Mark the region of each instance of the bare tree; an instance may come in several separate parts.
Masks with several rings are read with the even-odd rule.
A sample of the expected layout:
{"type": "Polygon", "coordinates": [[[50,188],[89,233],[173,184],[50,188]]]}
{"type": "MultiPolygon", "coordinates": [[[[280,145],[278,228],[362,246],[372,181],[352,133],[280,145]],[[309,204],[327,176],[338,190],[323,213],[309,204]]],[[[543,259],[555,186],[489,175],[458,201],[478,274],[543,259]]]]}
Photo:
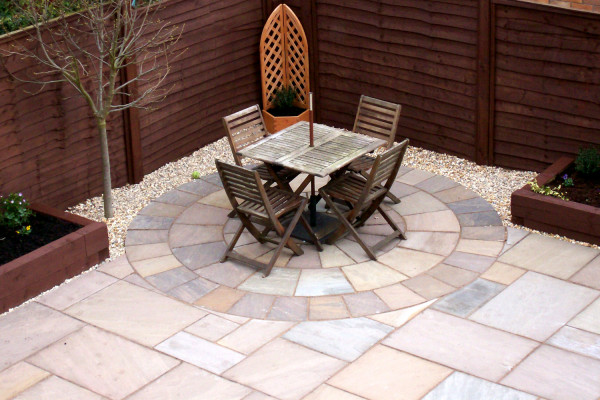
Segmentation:
{"type": "MultiPolygon", "coordinates": [[[[167,93],[163,84],[170,69],[169,59],[177,55],[175,45],[179,39],[182,31],[179,27],[170,25],[157,17],[158,4],[142,4],[138,0],[117,0],[78,0],[81,6],[75,15],[62,15],[50,20],[52,6],[56,10],[56,0],[21,1],[21,10],[33,24],[28,30],[31,40],[36,45],[31,47],[24,45],[3,50],[5,54],[34,59],[42,65],[42,71],[28,77],[14,77],[20,80],[44,85],[57,82],[66,82],[72,85],[85,100],[94,115],[99,137],[102,163],[104,213],[106,218],[113,217],[110,164],[107,134],[107,119],[110,113],[119,112],[131,107],[146,108],[163,99],[167,93]],[[120,70],[136,65],[137,74],[123,82],[120,70]],[[132,96],[132,88],[138,86],[144,88],[132,96]]],[[[145,3],[158,3],[157,0],[146,0],[145,3]]]]}

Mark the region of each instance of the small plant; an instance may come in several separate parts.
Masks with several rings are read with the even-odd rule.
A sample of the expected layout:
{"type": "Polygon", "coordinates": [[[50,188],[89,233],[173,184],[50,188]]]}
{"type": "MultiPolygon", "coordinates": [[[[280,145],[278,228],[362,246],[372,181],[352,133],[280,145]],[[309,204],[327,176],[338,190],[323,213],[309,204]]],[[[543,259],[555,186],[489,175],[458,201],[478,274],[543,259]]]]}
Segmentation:
{"type": "Polygon", "coordinates": [[[288,109],[293,107],[293,103],[296,98],[297,94],[298,94],[297,89],[291,85],[289,86],[283,86],[282,88],[274,90],[273,96],[271,100],[275,108],[280,109],[288,109]]]}
{"type": "Polygon", "coordinates": [[[201,176],[199,171],[193,171],[191,175],[191,178],[194,179],[199,179],[201,176]]]}
{"type": "Polygon", "coordinates": [[[564,186],[567,187],[572,187],[574,186],[574,182],[573,179],[568,176],[568,174],[566,174],[562,176],[564,186]]]}
{"type": "Polygon", "coordinates": [[[27,224],[28,220],[34,214],[29,207],[29,203],[23,197],[22,193],[11,193],[4,197],[0,195],[0,225],[4,226],[10,229],[14,229],[17,234],[27,234],[31,233],[31,226],[27,224]]]}
{"type": "Polygon", "coordinates": [[[539,186],[535,180],[534,181],[528,182],[533,192],[538,193],[544,195],[556,197],[566,201],[570,200],[564,195],[564,194],[560,192],[561,185],[557,186],[556,188],[552,188],[548,186],[543,185],[539,186]]]}
{"type": "Polygon", "coordinates": [[[591,147],[589,148],[584,148],[580,149],[579,153],[575,161],[575,170],[585,175],[592,175],[597,174],[600,170],[600,152],[595,148],[591,147]]]}

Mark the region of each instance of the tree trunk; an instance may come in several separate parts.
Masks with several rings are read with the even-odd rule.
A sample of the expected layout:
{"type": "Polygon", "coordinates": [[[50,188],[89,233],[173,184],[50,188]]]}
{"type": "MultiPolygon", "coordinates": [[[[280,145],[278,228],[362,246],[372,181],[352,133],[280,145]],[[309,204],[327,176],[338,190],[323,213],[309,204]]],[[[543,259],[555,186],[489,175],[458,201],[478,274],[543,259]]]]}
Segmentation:
{"type": "Polygon", "coordinates": [[[112,194],[111,189],[112,185],[111,182],[110,163],[106,127],[106,118],[99,118],[97,121],[100,143],[102,164],[103,186],[103,192],[104,214],[106,218],[113,218],[112,194]]]}

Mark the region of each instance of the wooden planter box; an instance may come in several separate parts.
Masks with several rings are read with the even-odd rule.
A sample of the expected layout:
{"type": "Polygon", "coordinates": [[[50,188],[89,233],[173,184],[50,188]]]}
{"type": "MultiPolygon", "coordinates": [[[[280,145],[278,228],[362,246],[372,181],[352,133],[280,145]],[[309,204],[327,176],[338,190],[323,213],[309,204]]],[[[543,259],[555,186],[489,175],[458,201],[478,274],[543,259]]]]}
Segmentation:
{"type": "Polygon", "coordinates": [[[33,251],[6,264],[0,266],[0,313],[18,305],[53,287],[101,262],[109,256],[109,250],[108,233],[106,224],[94,221],[75,215],[60,211],[50,207],[38,204],[32,204],[31,208],[37,213],[45,214],[80,225],[82,228],[33,251]]]}
{"type": "Polygon", "coordinates": [[[263,117],[267,131],[270,133],[275,133],[292,125],[298,122],[303,121],[309,122],[309,110],[306,110],[297,116],[293,116],[279,117],[274,116],[266,110],[262,110],[263,117]]]}
{"type": "MultiPolygon", "coordinates": [[[[550,233],[554,233],[578,240],[600,245],[600,208],[535,193],[530,189],[529,184],[512,193],[511,200],[512,222],[531,228],[550,233]]],[[[561,173],[573,162],[573,158],[567,157],[562,157],[535,178],[539,185],[545,185],[561,173]]]]}

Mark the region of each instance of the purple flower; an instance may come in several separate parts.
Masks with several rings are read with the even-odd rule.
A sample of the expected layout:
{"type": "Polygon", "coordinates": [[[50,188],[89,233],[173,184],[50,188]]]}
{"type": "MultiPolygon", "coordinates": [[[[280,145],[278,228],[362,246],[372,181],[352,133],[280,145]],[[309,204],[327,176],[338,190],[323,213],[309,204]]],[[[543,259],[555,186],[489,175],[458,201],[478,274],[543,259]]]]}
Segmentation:
{"type": "Polygon", "coordinates": [[[562,176],[563,180],[569,179],[568,178],[568,174],[566,174],[562,176]]]}

